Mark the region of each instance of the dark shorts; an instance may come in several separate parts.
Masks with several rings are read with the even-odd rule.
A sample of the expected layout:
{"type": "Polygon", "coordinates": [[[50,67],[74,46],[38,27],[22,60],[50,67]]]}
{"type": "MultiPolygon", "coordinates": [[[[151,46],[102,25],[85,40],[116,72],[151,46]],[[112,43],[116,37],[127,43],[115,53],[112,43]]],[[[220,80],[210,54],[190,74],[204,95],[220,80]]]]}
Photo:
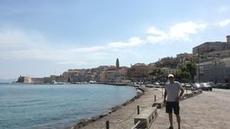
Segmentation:
{"type": "Polygon", "coordinates": [[[166,113],[172,113],[173,110],[175,115],[176,113],[176,115],[179,114],[180,107],[179,106],[179,102],[166,102],[166,113]]]}

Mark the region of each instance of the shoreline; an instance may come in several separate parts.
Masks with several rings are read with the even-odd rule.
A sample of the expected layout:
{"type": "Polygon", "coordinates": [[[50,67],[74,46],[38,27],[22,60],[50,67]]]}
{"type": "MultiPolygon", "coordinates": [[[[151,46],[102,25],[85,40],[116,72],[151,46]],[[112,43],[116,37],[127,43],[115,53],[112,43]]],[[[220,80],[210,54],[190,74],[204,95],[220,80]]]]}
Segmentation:
{"type": "MultiPolygon", "coordinates": [[[[99,120],[107,116],[112,113],[117,111],[122,108],[122,107],[127,105],[133,102],[137,99],[138,99],[143,95],[145,94],[145,90],[144,89],[140,90],[141,89],[136,88],[136,95],[130,99],[121,104],[111,107],[108,112],[102,113],[98,115],[90,117],[91,118],[85,119],[80,119],[77,123],[70,127],[69,127],[65,129],[81,129],[83,127],[88,125],[89,124],[99,120]],[[139,90],[140,92],[137,91],[139,90]]],[[[109,84],[103,84],[105,85],[109,85],[109,84]]],[[[116,85],[112,85],[114,86],[116,86],[116,85]]],[[[119,86],[120,86],[122,85],[117,85],[119,86]]],[[[127,84],[126,86],[128,86],[127,84]]],[[[113,84],[110,84],[111,85],[113,84]]]]}
{"type": "Polygon", "coordinates": [[[84,124],[79,127],[79,122],[74,125],[70,128],[68,129],[106,129],[106,122],[109,121],[109,128],[112,129],[125,129],[132,128],[134,125],[133,121],[137,114],[137,106],[141,107],[140,108],[140,111],[143,111],[145,108],[152,107],[152,105],[154,101],[154,97],[156,94],[158,100],[162,99],[162,93],[161,89],[157,88],[144,88],[144,90],[145,92],[137,98],[134,98],[129,100],[118,106],[113,107],[111,111],[106,114],[106,113],[102,116],[98,118],[98,116],[94,118],[96,118],[96,119],[88,120],[81,122],[84,124]]]}

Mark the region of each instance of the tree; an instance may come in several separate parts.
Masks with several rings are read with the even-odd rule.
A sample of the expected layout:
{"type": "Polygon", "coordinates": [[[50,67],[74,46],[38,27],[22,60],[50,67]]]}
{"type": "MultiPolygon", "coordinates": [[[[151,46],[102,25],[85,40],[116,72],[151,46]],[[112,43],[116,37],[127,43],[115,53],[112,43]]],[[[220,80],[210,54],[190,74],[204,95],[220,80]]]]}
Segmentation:
{"type": "Polygon", "coordinates": [[[180,66],[176,76],[177,76],[178,80],[180,80],[182,82],[194,82],[194,78],[196,74],[196,67],[195,62],[187,62],[187,63],[180,66]]]}
{"type": "Polygon", "coordinates": [[[119,59],[117,57],[116,62],[116,68],[119,68],[119,59]]]}
{"type": "Polygon", "coordinates": [[[162,81],[166,80],[164,79],[166,75],[165,74],[160,68],[156,68],[152,70],[149,74],[151,76],[152,76],[153,81],[162,81]]]}
{"type": "Polygon", "coordinates": [[[192,81],[194,81],[194,78],[196,74],[196,64],[194,62],[190,62],[186,64],[186,67],[187,71],[190,75],[191,82],[192,81]]]}

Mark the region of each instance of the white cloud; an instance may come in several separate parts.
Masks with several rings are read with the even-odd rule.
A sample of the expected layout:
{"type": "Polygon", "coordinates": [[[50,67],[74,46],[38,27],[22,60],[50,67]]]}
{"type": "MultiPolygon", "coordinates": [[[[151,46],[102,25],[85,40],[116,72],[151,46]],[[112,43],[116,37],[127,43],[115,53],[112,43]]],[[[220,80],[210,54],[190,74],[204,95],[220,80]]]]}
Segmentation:
{"type": "Polygon", "coordinates": [[[171,27],[168,33],[169,35],[169,37],[179,39],[185,39],[190,38],[188,37],[192,34],[195,34],[202,30],[206,28],[206,25],[204,24],[195,23],[190,21],[188,22],[179,23],[171,27]]]}
{"type": "Polygon", "coordinates": [[[157,43],[159,42],[164,43],[164,41],[172,40],[170,41],[177,40],[188,40],[191,35],[196,34],[205,29],[208,26],[205,24],[197,23],[189,21],[190,22],[184,22],[176,24],[170,27],[167,31],[163,31],[156,28],[157,27],[152,27],[148,28],[146,34],[147,32],[146,41],[152,43],[157,43]]]}
{"type": "Polygon", "coordinates": [[[152,43],[157,43],[167,39],[168,38],[168,34],[165,32],[160,30],[153,26],[152,26],[148,28],[146,32],[147,33],[146,40],[147,42],[152,43]]]}
{"type": "Polygon", "coordinates": [[[128,41],[124,41],[114,42],[109,43],[108,46],[110,48],[121,48],[132,47],[136,47],[141,45],[145,42],[139,37],[131,37],[128,41]]]}
{"type": "Polygon", "coordinates": [[[230,19],[226,19],[222,21],[220,21],[216,24],[221,27],[224,27],[230,25],[230,19]]]}
{"type": "Polygon", "coordinates": [[[162,31],[157,29],[156,27],[152,26],[148,28],[146,33],[151,35],[160,36],[165,35],[165,32],[162,31]]]}
{"type": "Polygon", "coordinates": [[[66,48],[58,48],[58,46],[54,47],[49,45],[54,44],[52,41],[48,41],[41,33],[33,32],[27,32],[15,29],[0,29],[0,59],[23,59],[27,60],[30,59],[37,60],[54,61],[60,64],[76,63],[78,62],[81,64],[98,59],[104,59],[105,56],[113,55],[117,54],[117,51],[124,51],[147,44],[160,43],[170,40],[183,40],[189,37],[193,34],[196,34],[206,27],[204,24],[200,24],[192,22],[182,22],[184,23],[179,23],[171,27],[166,31],[158,29],[153,26],[149,27],[146,32],[144,36],[135,36],[123,41],[116,41],[112,42],[102,45],[87,47],[78,47],[78,46],[66,48]],[[78,61],[72,61],[76,59],[78,61]]]}

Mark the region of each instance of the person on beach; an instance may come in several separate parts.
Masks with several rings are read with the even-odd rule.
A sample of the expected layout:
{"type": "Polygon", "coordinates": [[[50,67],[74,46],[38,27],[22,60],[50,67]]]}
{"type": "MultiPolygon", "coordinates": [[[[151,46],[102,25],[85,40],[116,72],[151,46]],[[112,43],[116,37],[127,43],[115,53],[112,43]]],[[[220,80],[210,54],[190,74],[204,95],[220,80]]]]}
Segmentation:
{"type": "Polygon", "coordinates": [[[168,77],[169,82],[165,85],[164,102],[166,105],[166,113],[170,114],[169,115],[169,119],[170,125],[169,129],[173,129],[173,118],[172,113],[174,110],[174,114],[176,115],[178,125],[178,129],[180,129],[180,115],[179,111],[180,111],[179,101],[182,96],[184,92],[184,90],[179,82],[175,81],[174,75],[173,74],[169,74],[168,77]]]}

